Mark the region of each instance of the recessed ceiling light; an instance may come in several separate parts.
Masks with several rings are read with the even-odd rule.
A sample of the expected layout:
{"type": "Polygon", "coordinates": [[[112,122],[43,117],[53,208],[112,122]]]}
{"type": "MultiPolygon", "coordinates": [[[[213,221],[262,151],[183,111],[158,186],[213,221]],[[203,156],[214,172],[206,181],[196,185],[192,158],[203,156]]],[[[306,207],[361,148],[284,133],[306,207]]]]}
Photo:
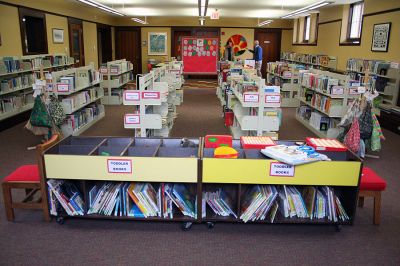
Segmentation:
{"type": "Polygon", "coordinates": [[[121,16],[125,16],[125,15],[121,13],[114,9],[102,4],[92,0],[76,0],[78,1],[85,4],[89,5],[93,7],[95,7],[110,13],[121,16]]]}
{"type": "Polygon", "coordinates": [[[281,17],[282,18],[289,18],[300,14],[303,13],[328,5],[333,3],[333,2],[323,0],[325,1],[320,1],[310,5],[296,10],[291,12],[290,13],[286,15],[281,17]]]}

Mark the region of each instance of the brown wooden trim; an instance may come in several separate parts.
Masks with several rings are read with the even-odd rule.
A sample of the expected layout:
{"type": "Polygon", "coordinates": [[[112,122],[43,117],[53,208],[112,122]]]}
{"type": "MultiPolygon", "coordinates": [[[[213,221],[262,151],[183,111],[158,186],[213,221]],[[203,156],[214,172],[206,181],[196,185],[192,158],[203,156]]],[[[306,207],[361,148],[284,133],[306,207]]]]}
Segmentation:
{"type": "Polygon", "coordinates": [[[321,22],[318,23],[318,26],[321,25],[333,23],[340,22],[343,20],[341,19],[335,19],[337,20],[333,20],[321,22]]]}
{"type": "Polygon", "coordinates": [[[317,46],[317,43],[292,43],[293,46],[317,46]]]}
{"type": "Polygon", "coordinates": [[[400,6],[399,8],[395,8],[382,11],[379,11],[367,14],[364,14],[363,17],[366,17],[378,15],[389,13],[395,12],[399,12],[400,10],[400,6]]]}
{"type": "Polygon", "coordinates": [[[22,5],[15,4],[2,1],[0,1],[1,6],[2,5],[13,6],[11,7],[30,9],[34,11],[41,12],[42,12],[46,14],[58,16],[75,19],[83,21],[97,24],[101,24],[110,26],[114,26],[115,25],[105,24],[103,23],[90,20],[69,16],[62,14],[44,10],[34,8],[22,5]]]}

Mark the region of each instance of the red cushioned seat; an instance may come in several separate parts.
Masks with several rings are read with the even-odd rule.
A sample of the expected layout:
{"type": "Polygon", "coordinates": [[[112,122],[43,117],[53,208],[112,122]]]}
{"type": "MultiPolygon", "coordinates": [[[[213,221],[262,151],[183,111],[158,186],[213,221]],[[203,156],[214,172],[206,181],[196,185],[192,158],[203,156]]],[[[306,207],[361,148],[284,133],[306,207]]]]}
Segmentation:
{"type": "Polygon", "coordinates": [[[3,182],[40,182],[40,177],[38,165],[23,165],[17,169],[9,175],[3,179],[3,182]]]}
{"type": "Polygon", "coordinates": [[[383,179],[376,173],[371,169],[367,167],[363,167],[360,185],[360,190],[361,190],[381,191],[385,190],[386,186],[386,181],[383,179]]]}

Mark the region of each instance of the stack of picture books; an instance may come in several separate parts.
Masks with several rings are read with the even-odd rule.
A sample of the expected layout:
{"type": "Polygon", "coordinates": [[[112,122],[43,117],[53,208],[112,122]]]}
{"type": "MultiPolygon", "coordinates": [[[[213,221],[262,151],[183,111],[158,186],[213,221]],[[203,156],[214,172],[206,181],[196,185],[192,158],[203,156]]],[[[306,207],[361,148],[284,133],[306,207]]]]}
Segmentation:
{"type": "Polygon", "coordinates": [[[48,194],[49,192],[49,202],[50,212],[53,216],[58,214],[58,209],[59,203],[67,214],[71,216],[80,215],[84,215],[84,204],[83,199],[81,194],[73,182],[67,182],[63,180],[58,180],[52,179],[47,181],[49,189],[48,194]]]}
{"type": "Polygon", "coordinates": [[[265,220],[266,217],[272,206],[272,208],[270,216],[271,222],[274,220],[276,213],[277,209],[277,205],[274,204],[276,198],[278,194],[277,190],[275,186],[270,186],[266,185],[264,186],[256,185],[248,188],[242,198],[242,202],[243,202],[241,210],[242,213],[240,217],[244,222],[251,221],[261,220],[265,220]]]}
{"type": "Polygon", "coordinates": [[[233,208],[232,200],[230,196],[221,189],[216,190],[218,191],[212,192],[203,192],[203,197],[208,205],[213,211],[216,215],[223,216],[227,216],[231,215],[236,218],[238,218],[237,217],[236,213],[232,210],[233,208]]]}

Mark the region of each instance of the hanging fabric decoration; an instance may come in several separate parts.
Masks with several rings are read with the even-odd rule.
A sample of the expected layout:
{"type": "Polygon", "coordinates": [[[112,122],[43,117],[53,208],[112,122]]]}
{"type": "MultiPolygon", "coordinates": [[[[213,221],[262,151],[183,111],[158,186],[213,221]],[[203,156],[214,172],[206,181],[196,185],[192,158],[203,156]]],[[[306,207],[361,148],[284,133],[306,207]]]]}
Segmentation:
{"type": "Polygon", "coordinates": [[[360,138],[366,140],[366,139],[370,139],[372,134],[373,128],[372,112],[371,103],[369,102],[367,102],[367,104],[364,110],[359,119],[359,126],[360,134],[360,138]]]}
{"type": "Polygon", "coordinates": [[[379,123],[378,119],[376,118],[375,114],[372,115],[373,123],[373,129],[371,139],[370,147],[372,151],[379,151],[381,148],[381,140],[383,140],[385,139],[383,135],[382,130],[379,123]]]}
{"type": "Polygon", "coordinates": [[[359,150],[360,144],[360,131],[358,119],[355,118],[349,130],[344,139],[344,144],[352,151],[357,154],[359,150]]]}
{"type": "Polygon", "coordinates": [[[30,122],[32,126],[45,127],[50,128],[52,127],[52,123],[51,118],[47,111],[46,107],[40,96],[37,96],[35,99],[33,108],[31,114],[30,118],[30,122]]]}

